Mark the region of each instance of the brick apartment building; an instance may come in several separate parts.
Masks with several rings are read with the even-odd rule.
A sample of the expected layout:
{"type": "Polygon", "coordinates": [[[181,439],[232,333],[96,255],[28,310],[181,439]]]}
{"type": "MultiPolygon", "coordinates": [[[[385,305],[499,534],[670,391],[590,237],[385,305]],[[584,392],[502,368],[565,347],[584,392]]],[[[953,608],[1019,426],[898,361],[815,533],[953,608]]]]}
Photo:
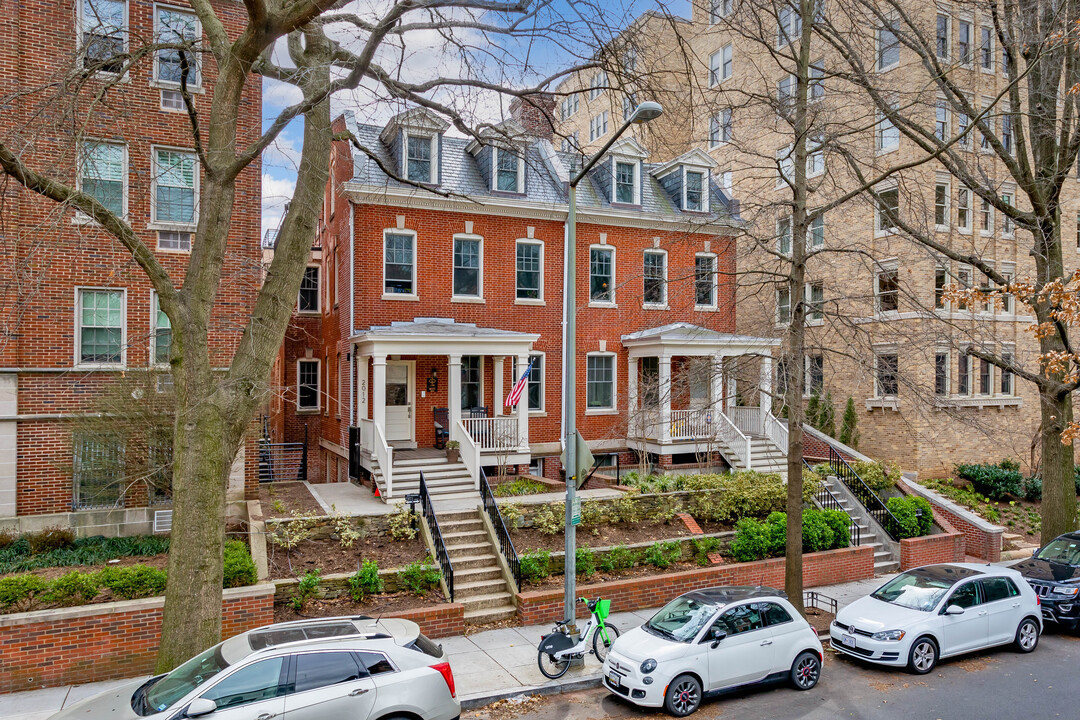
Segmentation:
{"type": "MultiPolygon", "coordinates": [[[[808,264],[808,300],[828,310],[810,315],[805,387],[833,393],[838,422],[848,396],[855,400],[863,452],[929,476],[949,472],[957,462],[994,462],[1007,456],[1029,465],[1040,417],[1034,386],[962,352],[970,344],[995,349],[1029,368],[1037,368],[1038,348],[1028,330],[1034,318],[1010,297],[998,306],[950,307],[940,296],[945,285],[985,286],[987,280],[969,266],[935,256],[892,229],[880,209],[863,197],[829,211],[810,233],[811,250],[824,250],[808,264]],[[859,252],[829,253],[829,248],[859,252]]],[[[739,18],[745,7],[718,1],[692,4],[692,16],[681,22],[645,17],[611,43],[610,72],[591,70],[568,79],[555,91],[561,102],[555,113],[556,138],[578,139],[586,151],[605,141],[613,112],[629,98],[652,99],[654,76],[667,78],[661,93],[687,98],[682,104],[665,104],[666,134],[689,139],[686,147],[706,152],[716,163],[713,173],[720,188],[741,205],[749,239],[738,242],[738,271],[784,271],[754,245],[760,239],[787,253],[791,240],[790,191],[777,177],[792,134],[777,117],[781,93],[794,91],[793,81],[764,44],[744,32],[747,27],[763,27],[780,39],[796,36],[792,15],[739,18]],[[638,74],[629,48],[647,48],[657,64],[638,74]]],[[[936,162],[905,171],[875,189],[889,206],[948,246],[982,254],[1006,275],[1020,279],[1034,274],[1029,243],[1004,215],[985,203],[936,162]]],[[[815,36],[811,61],[822,79],[811,88],[812,113],[828,136],[842,137],[846,151],[869,173],[917,158],[916,145],[879,119],[863,97],[830,71],[845,69],[845,61],[815,36]]],[[[911,4],[911,13],[934,41],[938,59],[948,64],[979,107],[985,108],[1009,86],[1002,51],[998,48],[988,7],[911,4]]],[[[870,25],[861,31],[869,60],[905,103],[921,103],[922,121],[945,137],[956,137],[973,124],[936,97],[916,54],[898,43],[881,54],[880,29],[870,25]]],[[[757,276],[738,279],[739,333],[782,337],[792,305],[783,283],[773,285],[757,276]]],[[[855,187],[844,158],[825,152],[810,157],[807,174],[817,179],[811,208],[855,187]]],[[[1000,179],[1000,195],[1023,207],[1024,198],[977,131],[957,145],[967,162],[1000,179]]],[[[1073,174],[1063,193],[1063,237],[1077,237],[1076,252],[1066,243],[1065,274],[1080,266],[1080,174],[1073,174]]],[[[643,134],[638,138],[660,161],[670,157],[665,144],[643,134]]],[[[1001,135],[1008,133],[1002,113],[992,112],[986,121],[1001,135]]],[[[739,386],[748,394],[756,392],[756,376],[739,386]]]]}
{"type": "MultiPolygon", "coordinates": [[[[90,422],[110,394],[129,393],[132,411],[150,404],[154,392],[168,393],[169,320],[159,309],[147,278],[117,241],[86,218],[9,182],[0,187],[3,218],[0,233],[0,526],[26,529],[55,525],[80,527],[85,534],[147,532],[153,525],[154,510],[169,507],[168,477],[142,478],[147,462],[106,420],[90,422]]],[[[70,0],[54,3],[13,3],[0,33],[0,87],[4,87],[0,131],[32,167],[56,174],[123,215],[179,286],[182,282],[197,221],[200,174],[189,121],[179,92],[180,52],[149,53],[120,78],[115,54],[134,50],[152,38],[199,37],[202,28],[185,2],[165,4],[132,0],[70,0]]],[[[260,171],[258,161],[239,176],[230,250],[209,332],[214,366],[227,367],[259,287],[260,171]]],[[[202,53],[189,80],[197,112],[207,115],[216,68],[212,54],[202,53]]],[[[257,81],[246,87],[240,140],[249,143],[259,136],[261,117],[261,86],[257,81]]],[[[213,4],[228,33],[238,33],[247,16],[239,4],[223,1],[213,4]]],[[[243,495],[244,463],[242,456],[233,469],[232,496],[243,495]]],[[[156,451],[170,453],[170,437],[156,451]]],[[[167,456],[157,465],[167,472],[167,456]]]]}
{"type": "MultiPolygon", "coordinates": [[[[423,108],[405,111],[383,127],[358,124],[348,113],[335,122],[338,133],[347,131],[385,166],[436,191],[423,190],[388,177],[373,160],[344,141],[336,143],[318,247],[314,251],[278,369],[284,409],[277,437],[289,441],[308,439],[311,479],[347,481],[351,448],[360,475],[374,474],[384,497],[414,490],[417,468],[426,467],[430,484],[444,492],[471,490],[480,467],[507,463],[555,479],[560,473],[562,334],[568,179],[580,155],[555,151],[542,118],[515,102],[513,119],[484,134],[481,142],[446,135],[447,123],[423,108]],[[503,407],[511,388],[529,362],[534,364],[527,391],[514,409],[503,407]],[[445,470],[444,440],[460,442],[463,468],[445,470]],[[448,436],[437,436],[437,421],[448,436]]],[[[735,426],[727,414],[737,414],[729,378],[738,360],[770,353],[775,341],[735,335],[733,219],[729,201],[709,179],[712,161],[699,150],[657,165],[633,138],[619,140],[579,187],[577,272],[578,328],[578,427],[595,454],[631,461],[634,449],[665,466],[735,426]],[[694,358],[708,368],[689,372],[694,358]]],[[[747,418],[756,408],[737,408],[747,418]]]]}

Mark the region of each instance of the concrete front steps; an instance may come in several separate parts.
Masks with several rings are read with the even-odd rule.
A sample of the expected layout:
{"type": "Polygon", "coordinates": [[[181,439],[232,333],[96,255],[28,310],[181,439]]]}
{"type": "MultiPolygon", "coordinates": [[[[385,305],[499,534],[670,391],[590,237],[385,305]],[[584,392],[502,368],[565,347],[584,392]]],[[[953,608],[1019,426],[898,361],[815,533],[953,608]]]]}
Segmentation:
{"type": "Polygon", "coordinates": [[[1001,560],[1011,560],[1026,559],[1032,557],[1032,552],[1040,546],[1031,542],[1027,537],[1014,533],[1003,533],[1002,538],[1003,547],[1001,555],[1001,560]]]}
{"type": "Polygon", "coordinates": [[[437,512],[438,521],[454,572],[454,601],[465,605],[464,615],[465,623],[473,625],[484,624],[513,618],[516,614],[512,591],[505,578],[497,555],[500,550],[491,543],[478,508],[469,511],[437,512]]]}
{"type": "MultiPolygon", "coordinates": [[[[406,494],[419,492],[420,471],[423,471],[428,491],[434,500],[478,499],[478,495],[472,477],[462,462],[449,463],[445,457],[409,458],[399,459],[395,457],[393,463],[393,476],[392,499],[401,498],[406,494]]],[[[383,497],[387,497],[385,478],[376,461],[373,466],[373,475],[383,497]]]]}
{"type": "Polygon", "coordinates": [[[855,521],[860,531],[860,546],[871,546],[874,550],[874,571],[876,575],[894,572],[898,571],[900,566],[899,559],[894,557],[891,551],[886,547],[872,530],[864,515],[865,509],[860,505],[851,503],[846,494],[837,487],[839,481],[832,477],[826,477],[823,484],[836,497],[844,511],[855,521]]]}

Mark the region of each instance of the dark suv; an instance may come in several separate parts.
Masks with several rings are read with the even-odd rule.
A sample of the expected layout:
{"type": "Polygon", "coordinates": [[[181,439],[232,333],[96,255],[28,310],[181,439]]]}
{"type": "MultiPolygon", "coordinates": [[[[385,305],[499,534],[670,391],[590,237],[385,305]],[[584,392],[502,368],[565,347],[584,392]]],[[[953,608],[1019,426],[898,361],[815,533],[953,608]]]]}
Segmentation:
{"type": "Polygon", "coordinates": [[[1014,564],[1012,568],[1020,572],[1032,587],[1040,599],[1044,620],[1054,622],[1066,629],[1073,630],[1080,624],[1080,533],[1067,533],[1058,537],[1035,552],[1031,559],[1014,564]]]}

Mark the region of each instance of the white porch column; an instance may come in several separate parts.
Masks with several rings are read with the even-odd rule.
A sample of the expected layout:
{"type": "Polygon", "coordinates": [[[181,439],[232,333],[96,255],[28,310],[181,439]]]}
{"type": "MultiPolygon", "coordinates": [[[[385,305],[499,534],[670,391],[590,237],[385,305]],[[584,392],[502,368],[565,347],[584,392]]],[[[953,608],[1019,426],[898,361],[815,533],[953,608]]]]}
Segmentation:
{"type": "Polygon", "coordinates": [[[628,394],[628,407],[627,411],[628,427],[628,435],[632,438],[645,435],[642,431],[644,424],[642,415],[643,411],[638,409],[638,357],[629,357],[627,382],[628,394]]]}
{"type": "Polygon", "coordinates": [[[374,424],[381,429],[384,439],[386,435],[385,419],[386,383],[386,355],[373,355],[372,360],[373,365],[372,412],[372,419],[374,424]]]}
{"type": "Polygon", "coordinates": [[[671,387],[671,356],[664,354],[659,357],[658,362],[659,367],[658,390],[660,400],[661,418],[661,424],[660,441],[665,443],[670,441],[672,388],[671,387]]]}
{"type": "Polygon", "coordinates": [[[505,358],[502,356],[493,356],[494,403],[492,416],[501,416],[504,403],[504,362],[505,358]]]}
{"type": "Polygon", "coordinates": [[[450,426],[449,430],[451,440],[455,439],[457,425],[461,418],[461,354],[456,355],[448,355],[448,377],[449,381],[448,398],[449,418],[450,426]]]}
{"type": "Polygon", "coordinates": [[[368,394],[368,377],[370,356],[362,356],[357,358],[356,371],[357,375],[356,379],[357,397],[356,417],[354,425],[359,425],[359,421],[365,419],[369,419],[368,394]]]}
{"type": "Polygon", "coordinates": [[[718,353],[712,356],[712,361],[709,372],[709,404],[712,412],[721,412],[725,409],[723,405],[724,397],[724,391],[723,356],[718,353]]]}
{"type": "MultiPolygon", "coordinates": [[[[526,386],[523,390],[516,407],[517,413],[517,427],[518,443],[520,447],[527,449],[529,436],[528,431],[529,418],[528,409],[529,402],[528,395],[528,389],[526,386]]],[[[517,358],[517,373],[524,373],[525,369],[528,365],[529,359],[528,355],[519,355],[517,358]]],[[[500,405],[501,403],[501,390],[500,392],[500,405]]]]}
{"type": "Polygon", "coordinates": [[[765,424],[766,412],[771,411],[772,403],[772,355],[763,357],[760,370],[759,387],[759,400],[760,416],[762,425],[761,432],[765,433],[765,424]]]}
{"type": "Polygon", "coordinates": [[[735,357],[727,356],[724,362],[724,375],[726,386],[726,406],[725,411],[730,414],[736,405],[736,398],[737,388],[736,375],[734,371],[735,361],[735,357]]]}

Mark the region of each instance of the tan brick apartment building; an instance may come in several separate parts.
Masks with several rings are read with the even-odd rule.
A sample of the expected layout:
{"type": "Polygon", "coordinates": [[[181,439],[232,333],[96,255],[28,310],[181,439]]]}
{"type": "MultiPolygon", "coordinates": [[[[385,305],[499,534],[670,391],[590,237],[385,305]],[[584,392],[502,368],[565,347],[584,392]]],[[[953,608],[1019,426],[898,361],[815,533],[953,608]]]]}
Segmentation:
{"type": "MultiPolygon", "coordinates": [[[[87,413],[101,412],[101,397],[146,370],[153,374],[149,392],[168,391],[169,323],[159,310],[147,278],[116,240],[85,218],[8,182],[0,190],[3,219],[0,228],[0,466],[0,525],[28,528],[51,525],[80,526],[88,533],[145,532],[153,526],[153,509],[168,508],[169,496],[125,469],[135,453],[107,429],[89,433],[81,429],[87,413]]],[[[117,82],[112,56],[156,37],[197,37],[202,29],[188,4],[131,0],[67,0],[58,3],[11,3],[0,36],[0,134],[22,151],[29,166],[56,173],[123,215],[179,285],[187,265],[198,212],[199,165],[195,157],[191,129],[178,91],[180,53],[149,54],[117,82]],[[58,93],[57,82],[85,83],[79,95],[58,93]],[[101,98],[94,96],[112,82],[101,98]]],[[[259,287],[260,170],[258,161],[240,175],[232,227],[232,242],[210,331],[213,364],[227,367],[259,287]]],[[[213,56],[206,52],[189,78],[197,111],[206,115],[216,72],[213,56]]],[[[240,140],[251,143],[261,130],[261,89],[257,81],[246,88],[240,140]]],[[[224,0],[213,3],[228,32],[239,32],[246,15],[241,5],[224,0]]],[[[243,496],[243,457],[234,472],[235,492],[243,496]]],[[[148,402],[141,389],[132,391],[132,407],[148,402]]]]}
{"type": "MultiPolygon", "coordinates": [[[[959,351],[971,343],[1008,353],[1029,368],[1037,368],[1037,348],[1028,329],[1033,321],[1012,298],[997,306],[951,307],[940,299],[944,285],[985,285],[985,279],[968,266],[937,257],[891,229],[886,216],[863,196],[829,212],[810,234],[811,249],[820,252],[808,262],[808,300],[821,304],[823,312],[809,316],[807,384],[832,391],[838,422],[848,396],[855,398],[862,451],[930,476],[951,470],[954,463],[994,461],[1010,456],[1027,465],[1039,420],[1037,397],[1031,385],[959,351]]],[[[771,55],[772,49],[738,31],[732,4],[719,0],[706,7],[695,3],[690,21],[660,24],[665,30],[645,39],[624,37],[627,33],[653,31],[656,21],[635,24],[613,44],[652,47],[661,66],[648,72],[678,78],[691,102],[665,106],[669,127],[689,131],[689,146],[704,150],[716,161],[716,180],[739,204],[748,228],[739,241],[738,330],[747,334],[780,336],[791,304],[781,283],[767,282],[765,274],[782,267],[755,244],[790,248],[789,189],[777,177],[791,142],[791,129],[776,118],[781,93],[790,92],[788,73],[771,55]],[[678,27],[678,44],[667,29],[678,27]]],[[[881,198],[942,243],[990,257],[998,270],[1020,279],[1033,273],[1029,239],[1019,239],[1010,223],[934,162],[906,171],[874,188],[881,198]]],[[[831,72],[844,62],[823,45],[813,45],[812,62],[824,79],[811,90],[811,115],[867,174],[916,159],[918,149],[900,133],[880,121],[873,109],[831,72]]],[[[985,107],[1009,85],[988,16],[969,6],[911,4],[911,10],[935,39],[940,59],[955,62],[956,72],[980,107],[985,107]]],[[[902,46],[880,54],[876,27],[865,29],[866,56],[900,101],[919,108],[921,122],[948,137],[958,136],[971,121],[939,105],[915,54],[902,46]]],[[[620,79],[611,90],[598,89],[605,77],[593,73],[564,82],[557,94],[584,88],[577,117],[556,116],[558,135],[594,128],[591,143],[604,142],[595,117],[606,107],[619,107],[634,83],[620,79]]],[[[857,186],[844,159],[830,152],[812,155],[807,166],[818,204],[857,186]]],[[[1080,256],[1079,175],[1064,190],[1063,237],[1077,237],[1076,249],[1067,241],[1066,272],[1077,267],[1080,256]]],[[[1008,177],[999,160],[984,147],[979,132],[971,132],[959,150],[992,178],[1008,177]]],[[[765,36],[781,37],[776,16],[755,19],[765,36]]],[[[1002,180],[999,192],[1015,203],[1024,202],[1012,184],[1002,180]]],[[[995,112],[988,119],[1001,134],[1003,117],[995,112]]],[[[788,36],[797,35],[794,22],[783,16],[788,36]]],[[[754,394],[756,382],[745,382],[744,391],[754,394]]]]}

